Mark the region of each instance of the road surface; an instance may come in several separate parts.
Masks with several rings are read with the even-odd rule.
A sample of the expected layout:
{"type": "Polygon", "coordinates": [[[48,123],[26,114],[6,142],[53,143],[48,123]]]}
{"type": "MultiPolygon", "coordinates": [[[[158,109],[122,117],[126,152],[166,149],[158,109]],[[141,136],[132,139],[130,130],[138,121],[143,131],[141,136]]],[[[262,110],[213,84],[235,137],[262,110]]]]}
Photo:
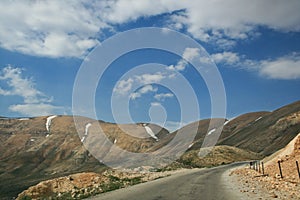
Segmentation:
{"type": "Polygon", "coordinates": [[[157,179],[157,180],[121,189],[106,193],[101,194],[88,199],[95,200],[164,200],[173,200],[177,199],[192,200],[197,200],[201,199],[206,200],[229,200],[240,199],[242,198],[239,193],[239,189],[232,188],[232,183],[231,185],[227,183],[222,176],[228,170],[235,167],[240,166],[246,163],[236,163],[228,165],[207,169],[195,169],[173,175],[165,178],[157,179]]]}

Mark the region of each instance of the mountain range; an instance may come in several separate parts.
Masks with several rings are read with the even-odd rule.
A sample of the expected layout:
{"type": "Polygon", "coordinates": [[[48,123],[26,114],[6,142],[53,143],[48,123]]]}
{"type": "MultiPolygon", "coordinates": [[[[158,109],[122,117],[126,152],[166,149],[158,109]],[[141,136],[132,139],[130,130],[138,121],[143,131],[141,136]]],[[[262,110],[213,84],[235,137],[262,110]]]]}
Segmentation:
{"type": "MultiPolygon", "coordinates": [[[[133,124],[117,124],[76,116],[47,116],[28,118],[10,118],[0,117],[0,198],[11,198],[30,186],[44,180],[80,172],[93,172],[100,173],[108,167],[100,162],[87,150],[83,144],[90,144],[96,137],[100,126],[102,132],[106,135],[106,139],[102,146],[102,154],[108,154],[112,145],[133,153],[145,153],[154,152],[162,148],[173,140],[179,133],[188,135],[190,130],[197,130],[195,137],[191,140],[186,152],[175,162],[178,166],[191,167],[202,167],[223,164],[240,160],[247,160],[258,159],[272,154],[287,145],[300,131],[300,100],[271,112],[259,112],[247,113],[232,119],[204,119],[187,125],[172,133],[158,125],[141,123],[133,124]],[[197,156],[201,147],[205,150],[212,147],[217,144],[205,158],[197,156]],[[214,141],[217,136],[218,140],[214,141]]],[[[112,153],[112,157],[117,156],[112,153]]]]}

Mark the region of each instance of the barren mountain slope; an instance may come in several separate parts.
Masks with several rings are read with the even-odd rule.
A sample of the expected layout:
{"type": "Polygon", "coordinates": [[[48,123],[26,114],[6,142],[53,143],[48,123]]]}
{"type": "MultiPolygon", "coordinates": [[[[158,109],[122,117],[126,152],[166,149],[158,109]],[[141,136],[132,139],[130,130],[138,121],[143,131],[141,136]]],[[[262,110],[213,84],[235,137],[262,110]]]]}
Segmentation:
{"type": "Polygon", "coordinates": [[[96,159],[86,150],[81,141],[88,140],[91,136],[96,135],[97,127],[100,125],[108,140],[111,145],[115,144],[121,148],[131,152],[142,152],[146,151],[151,147],[159,144],[162,138],[168,136],[168,131],[158,126],[150,124],[146,125],[152,128],[154,133],[157,133],[158,141],[150,137],[143,126],[141,124],[135,125],[121,125],[122,129],[115,124],[107,123],[90,119],[89,118],[77,117],[77,124],[76,128],[72,116],[61,116],[53,117],[50,122],[49,116],[45,117],[14,119],[5,118],[0,120],[0,194],[0,198],[6,196],[11,197],[30,186],[42,180],[78,172],[88,171],[99,172],[103,171],[106,167],[96,159]],[[144,138],[135,137],[134,134],[140,134],[139,137],[144,135],[144,138]],[[131,132],[133,135],[126,134],[126,130],[131,132]]]}
{"type": "Polygon", "coordinates": [[[260,118],[258,118],[234,133],[220,141],[219,144],[239,147],[240,148],[263,154],[264,155],[269,155],[273,153],[286,146],[300,131],[300,101],[293,103],[267,114],[265,114],[260,118]]]}

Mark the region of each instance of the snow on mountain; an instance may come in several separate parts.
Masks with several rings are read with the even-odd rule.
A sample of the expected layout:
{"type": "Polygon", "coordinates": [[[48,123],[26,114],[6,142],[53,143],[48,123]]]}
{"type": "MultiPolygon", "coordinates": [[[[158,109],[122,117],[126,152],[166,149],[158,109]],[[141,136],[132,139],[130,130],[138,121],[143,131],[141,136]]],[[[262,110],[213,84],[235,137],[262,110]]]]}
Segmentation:
{"type": "Polygon", "coordinates": [[[22,121],[29,120],[29,118],[20,118],[17,120],[22,121]]]}
{"type": "Polygon", "coordinates": [[[228,124],[231,120],[227,120],[226,122],[225,120],[224,126],[228,124]]]}
{"type": "Polygon", "coordinates": [[[155,135],[151,128],[149,127],[145,124],[143,124],[144,127],[147,133],[153,138],[157,141],[158,141],[158,139],[155,135]]]}
{"type": "Polygon", "coordinates": [[[49,133],[50,129],[52,118],[53,120],[56,116],[57,118],[57,115],[52,115],[54,116],[49,116],[47,119],[46,124],[46,128],[49,133]]]}
{"type": "Polygon", "coordinates": [[[260,120],[261,119],[263,118],[261,117],[260,117],[256,119],[255,122],[260,120]]]}
{"type": "Polygon", "coordinates": [[[194,144],[195,143],[191,143],[188,147],[189,150],[194,144]]]}
{"type": "Polygon", "coordinates": [[[215,128],[211,130],[206,134],[209,135],[216,131],[216,128],[215,128]]]}
{"type": "Polygon", "coordinates": [[[85,129],[85,134],[83,134],[87,136],[88,135],[88,131],[90,127],[90,126],[93,124],[90,123],[86,124],[85,129]]]}
{"type": "Polygon", "coordinates": [[[87,123],[89,124],[86,124],[85,128],[85,132],[83,137],[81,138],[81,142],[84,142],[86,138],[88,135],[89,128],[93,125],[91,123],[87,123]]]}

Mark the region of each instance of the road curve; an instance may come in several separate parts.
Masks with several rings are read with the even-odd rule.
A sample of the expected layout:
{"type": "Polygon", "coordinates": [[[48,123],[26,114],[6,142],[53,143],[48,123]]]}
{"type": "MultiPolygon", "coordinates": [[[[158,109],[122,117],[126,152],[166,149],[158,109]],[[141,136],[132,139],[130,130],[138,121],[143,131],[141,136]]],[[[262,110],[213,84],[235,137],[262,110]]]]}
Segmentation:
{"type": "Polygon", "coordinates": [[[240,194],[235,194],[227,184],[222,178],[222,175],[228,170],[232,168],[240,166],[246,163],[233,163],[235,164],[226,165],[208,169],[194,169],[184,172],[173,175],[172,176],[141,184],[125,188],[102,194],[89,198],[91,200],[139,200],[174,200],[176,199],[197,200],[201,199],[206,200],[229,200],[240,199],[240,194]]]}

